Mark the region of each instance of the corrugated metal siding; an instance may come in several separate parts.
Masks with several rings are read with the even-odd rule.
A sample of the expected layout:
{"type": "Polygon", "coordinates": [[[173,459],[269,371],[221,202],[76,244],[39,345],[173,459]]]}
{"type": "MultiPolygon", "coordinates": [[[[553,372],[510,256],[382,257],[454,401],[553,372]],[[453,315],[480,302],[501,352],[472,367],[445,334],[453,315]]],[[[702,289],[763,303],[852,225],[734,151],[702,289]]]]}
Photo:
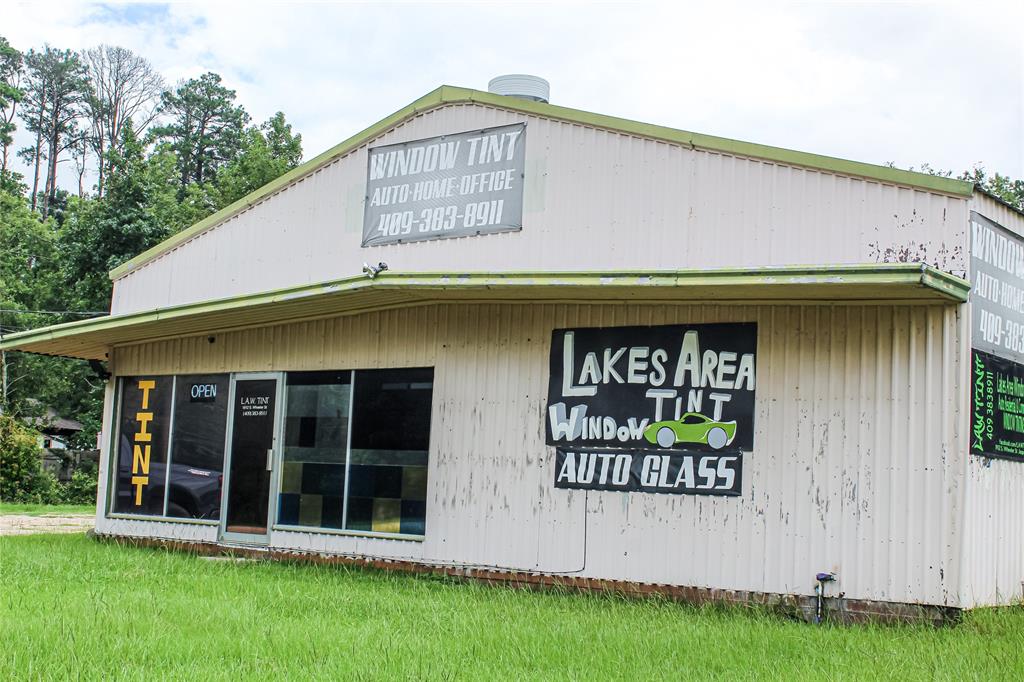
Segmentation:
{"type": "Polygon", "coordinates": [[[814,573],[830,569],[839,573],[838,589],[851,598],[958,604],[959,562],[956,528],[960,512],[958,477],[967,447],[963,430],[959,313],[957,307],[545,305],[448,305],[406,309],[226,334],[211,345],[203,337],[116,349],[118,374],[435,365],[426,538],[422,543],[364,539],[343,536],[273,533],[272,544],[348,553],[364,553],[636,581],[810,595],[814,573]],[[746,456],[742,498],[566,491],[553,489],[554,450],[543,443],[551,329],[563,327],[754,320],[760,325],[755,451],[746,456]]]}
{"type": "Polygon", "coordinates": [[[987,459],[971,456],[966,467],[966,497],[965,542],[962,591],[964,606],[982,606],[1015,603],[1024,599],[1024,464],[1019,462],[987,459]]]}
{"type": "Polygon", "coordinates": [[[923,261],[953,273],[966,271],[966,200],[818,171],[685,148],[677,145],[475,105],[452,105],[425,112],[371,142],[375,146],[527,120],[528,124],[522,232],[361,249],[360,244],[367,155],[365,146],[309,175],[261,203],[122,277],[115,285],[112,311],[123,313],[335,279],[360,273],[363,261],[386,261],[393,271],[494,271],[664,269],[923,261]]]}
{"type": "MultiPolygon", "coordinates": [[[[965,606],[977,606],[1005,604],[1024,599],[1024,463],[968,456],[965,468],[964,545],[961,589],[965,606]]],[[[1024,236],[1024,216],[981,194],[977,194],[971,199],[970,208],[1017,234],[1024,236]]],[[[968,395],[966,390],[963,427],[968,430],[970,422],[968,395]]],[[[970,320],[970,302],[964,309],[964,315],[970,320]]],[[[966,349],[963,362],[970,361],[966,349]]],[[[964,382],[970,382],[968,369],[964,382]]],[[[970,331],[968,327],[964,333],[969,338],[970,331]]]]}
{"type": "Polygon", "coordinates": [[[981,193],[976,193],[969,201],[969,209],[979,213],[1009,230],[1024,237],[1024,217],[1018,212],[981,193]]]}
{"type": "Polygon", "coordinates": [[[168,539],[201,542],[217,542],[218,529],[216,525],[207,524],[181,523],[121,518],[98,518],[96,522],[96,532],[102,534],[109,534],[136,537],[168,539]]]}
{"type": "MultiPolygon", "coordinates": [[[[109,469],[110,463],[108,454],[110,450],[113,434],[112,430],[116,381],[110,379],[104,387],[104,402],[100,434],[99,449],[101,453],[98,464],[98,479],[96,504],[98,521],[103,521],[102,517],[106,507],[105,501],[108,493],[107,479],[109,475],[109,469]]],[[[109,366],[110,371],[114,372],[112,361],[109,366]]]]}

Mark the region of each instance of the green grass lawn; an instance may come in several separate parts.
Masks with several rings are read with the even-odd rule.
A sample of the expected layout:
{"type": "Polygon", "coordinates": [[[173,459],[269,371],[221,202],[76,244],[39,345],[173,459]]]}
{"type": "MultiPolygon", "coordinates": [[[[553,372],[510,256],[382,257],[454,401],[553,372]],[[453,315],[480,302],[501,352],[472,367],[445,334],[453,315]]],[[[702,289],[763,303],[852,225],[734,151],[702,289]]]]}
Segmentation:
{"type": "Polygon", "coordinates": [[[28,515],[32,516],[55,515],[82,514],[95,515],[95,505],[58,505],[24,504],[0,503],[0,515],[28,515]]]}
{"type": "Polygon", "coordinates": [[[262,562],[212,561],[178,553],[95,542],[79,534],[0,538],[0,679],[406,679],[443,680],[760,678],[765,679],[1024,679],[1024,609],[972,612],[958,627],[905,626],[817,627],[753,611],[687,607],[659,600],[635,601],[608,596],[537,593],[375,571],[262,562]]]}

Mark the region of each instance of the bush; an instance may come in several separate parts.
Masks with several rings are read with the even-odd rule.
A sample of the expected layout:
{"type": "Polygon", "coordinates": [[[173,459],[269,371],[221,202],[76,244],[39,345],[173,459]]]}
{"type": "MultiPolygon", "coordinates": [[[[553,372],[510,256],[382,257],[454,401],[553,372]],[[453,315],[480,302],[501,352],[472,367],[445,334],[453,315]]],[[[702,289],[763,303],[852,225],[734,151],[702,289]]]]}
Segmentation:
{"type": "Polygon", "coordinates": [[[71,479],[65,484],[61,486],[61,499],[64,504],[83,505],[89,505],[95,503],[97,491],[97,474],[95,466],[76,470],[72,474],[71,479]]]}
{"type": "Polygon", "coordinates": [[[38,434],[8,414],[0,414],[0,501],[7,502],[45,504],[59,503],[61,496],[60,486],[53,475],[42,470],[38,440],[38,434]]]}

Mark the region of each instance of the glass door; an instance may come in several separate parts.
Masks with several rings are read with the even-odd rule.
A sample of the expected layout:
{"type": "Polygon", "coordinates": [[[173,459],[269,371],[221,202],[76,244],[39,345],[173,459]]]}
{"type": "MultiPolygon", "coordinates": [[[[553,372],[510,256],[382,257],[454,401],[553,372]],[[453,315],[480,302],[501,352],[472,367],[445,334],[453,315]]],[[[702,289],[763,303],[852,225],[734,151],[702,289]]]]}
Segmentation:
{"type": "Polygon", "coordinates": [[[277,416],[281,381],[278,373],[235,374],[232,383],[227,450],[229,460],[225,485],[225,511],[222,516],[221,537],[225,540],[253,544],[267,544],[270,513],[270,489],[279,429],[277,416]]]}

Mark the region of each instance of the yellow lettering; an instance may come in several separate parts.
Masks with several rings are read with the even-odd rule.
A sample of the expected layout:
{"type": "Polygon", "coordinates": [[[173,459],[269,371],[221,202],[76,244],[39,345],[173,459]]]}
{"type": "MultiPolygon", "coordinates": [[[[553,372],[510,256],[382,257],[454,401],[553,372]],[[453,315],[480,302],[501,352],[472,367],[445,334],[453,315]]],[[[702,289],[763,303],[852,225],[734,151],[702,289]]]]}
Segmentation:
{"type": "Polygon", "coordinates": [[[138,383],[138,388],[143,391],[142,404],[142,409],[147,409],[149,405],[149,391],[155,389],[155,380],[140,380],[138,383]]]}
{"type": "Polygon", "coordinates": [[[133,452],[132,473],[139,473],[140,469],[143,474],[148,474],[150,461],[151,445],[141,446],[135,443],[133,452]]]}
{"type": "Polygon", "coordinates": [[[152,434],[147,431],[148,424],[153,418],[153,413],[149,412],[138,412],[135,419],[139,422],[139,431],[134,435],[134,440],[138,442],[150,442],[152,439],[152,434]]]}
{"type": "Polygon", "coordinates": [[[142,506],[142,491],[144,486],[148,485],[148,476],[132,476],[131,481],[132,485],[136,487],[135,506],[142,506]]]}

